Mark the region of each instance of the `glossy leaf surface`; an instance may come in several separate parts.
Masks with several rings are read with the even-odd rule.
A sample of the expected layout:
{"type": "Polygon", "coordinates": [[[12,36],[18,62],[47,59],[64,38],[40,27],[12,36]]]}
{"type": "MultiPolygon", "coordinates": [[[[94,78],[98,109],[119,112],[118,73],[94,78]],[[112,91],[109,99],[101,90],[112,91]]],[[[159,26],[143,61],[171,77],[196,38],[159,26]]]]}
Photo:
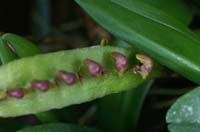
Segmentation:
{"type": "Polygon", "coordinates": [[[4,42],[1,38],[0,40],[0,59],[2,64],[5,64],[17,58],[18,57],[14,54],[16,53],[13,53],[10,49],[4,42]]]}
{"type": "Polygon", "coordinates": [[[167,114],[166,119],[169,124],[172,124],[170,125],[169,126],[169,130],[171,130],[171,132],[198,132],[200,129],[200,91],[200,87],[196,88],[190,92],[181,97],[172,105],[167,114]]]}
{"type": "Polygon", "coordinates": [[[182,0],[142,0],[145,2],[155,7],[156,8],[157,8],[168,14],[178,20],[182,23],[186,25],[189,25],[194,15],[195,11],[190,8],[190,6],[188,6],[188,4],[190,1],[189,2],[182,0]]]}
{"type": "Polygon", "coordinates": [[[200,119],[200,114],[199,116],[200,108],[200,89],[199,87],[186,94],[177,100],[175,104],[173,105],[172,106],[168,112],[166,118],[168,123],[179,123],[183,122],[194,123],[199,123],[200,119]]]}
{"type": "Polygon", "coordinates": [[[186,77],[191,80],[199,84],[200,84],[199,75],[200,77],[200,59],[196,56],[200,56],[200,41],[189,32],[185,32],[185,30],[181,28],[178,30],[165,25],[165,24],[155,21],[142,15],[119,4],[110,0],[97,0],[93,1],[87,0],[76,0],[95,20],[109,31],[115,35],[129,42],[134,46],[140,50],[146,53],[156,60],[162,64],[186,77]]]}
{"type": "Polygon", "coordinates": [[[141,2],[143,1],[135,0],[126,0],[126,2],[125,2],[122,0],[111,0],[112,2],[117,4],[135,13],[140,15],[153,21],[161,24],[171,28],[178,31],[187,34],[185,35],[189,34],[193,36],[194,34],[183,24],[179,21],[178,20],[159,9],[154,7],[147,3],[141,2]]]}
{"type": "Polygon", "coordinates": [[[153,82],[154,81],[145,81],[145,82],[136,88],[132,89],[132,90],[119,93],[110,95],[98,100],[99,110],[97,114],[98,114],[98,122],[103,131],[113,131],[117,132],[128,131],[136,131],[138,121],[140,116],[140,112],[146,96],[153,82]]]}
{"type": "Polygon", "coordinates": [[[5,33],[7,34],[4,34],[1,36],[2,40],[3,40],[11,46],[14,53],[15,52],[18,56],[19,57],[21,57],[19,58],[24,57],[31,56],[41,53],[40,49],[33,43],[30,41],[18,35],[10,33],[5,33]]]}

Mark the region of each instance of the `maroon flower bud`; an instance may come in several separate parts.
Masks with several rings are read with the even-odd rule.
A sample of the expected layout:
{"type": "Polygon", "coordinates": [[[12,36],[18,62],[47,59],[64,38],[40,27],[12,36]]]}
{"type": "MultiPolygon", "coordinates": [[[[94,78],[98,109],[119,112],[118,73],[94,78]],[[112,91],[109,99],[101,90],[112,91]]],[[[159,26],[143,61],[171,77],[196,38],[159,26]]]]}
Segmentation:
{"type": "Polygon", "coordinates": [[[126,56],[122,54],[117,52],[113,52],[112,55],[113,59],[114,57],[115,63],[115,68],[117,71],[124,72],[128,67],[128,61],[126,56]]]}
{"type": "Polygon", "coordinates": [[[31,83],[33,89],[39,89],[41,91],[47,91],[49,89],[50,83],[48,80],[33,80],[31,83]]]}
{"type": "Polygon", "coordinates": [[[19,88],[15,89],[7,91],[7,95],[11,97],[14,97],[18,99],[23,98],[24,94],[23,88],[19,88]]]}
{"type": "Polygon", "coordinates": [[[63,71],[59,71],[57,77],[58,75],[58,78],[63,80],[65,84],[70,85],[74,84],[76,82],[77,78],[75,74],[70,72],[63,71]]]}
{"type": "Polygon", "coordinates": [[[87,58],[84,62],[85,66],[87,67],[89,72],[92,76],[96,77],[102,74],[103,72],[103,67],[98,63],[92,60],[88,59],[87,58]]]}

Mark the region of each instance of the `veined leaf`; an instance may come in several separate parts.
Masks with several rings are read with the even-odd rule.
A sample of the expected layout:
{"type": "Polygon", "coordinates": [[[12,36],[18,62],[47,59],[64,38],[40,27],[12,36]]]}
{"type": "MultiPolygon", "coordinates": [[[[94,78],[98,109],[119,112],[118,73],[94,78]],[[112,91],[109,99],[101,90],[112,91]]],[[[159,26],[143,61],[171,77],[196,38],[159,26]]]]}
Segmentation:
{"type": "Polygon", "coordinates": [[[148,18],[138,13],[123,7],[118,4],[116,4],[109,0],[97,0],[93,1],[89,0],[76,0],[94,19],[109,31],[118,37],[125,40],[129,42],[134,46],[149,55],[157,61],[166,66],[172,69],[191,80],[199,84],[200,84],[200,78],[199,80],[200,72],[200,59],[197,57],[200,56],[200,43],[194,36],[187,32],[181,32],[163,24],[148,18]]]}

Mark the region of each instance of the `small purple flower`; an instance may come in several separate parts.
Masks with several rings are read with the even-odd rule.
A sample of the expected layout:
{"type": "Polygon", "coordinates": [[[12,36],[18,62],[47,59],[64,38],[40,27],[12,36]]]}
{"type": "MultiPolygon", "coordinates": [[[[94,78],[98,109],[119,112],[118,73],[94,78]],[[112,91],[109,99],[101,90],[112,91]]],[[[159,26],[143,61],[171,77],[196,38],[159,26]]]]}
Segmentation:
{"type": "Polygon", "coordinates": [[[117,52],[113,52],[112,55],[113,59],[114,57],[115,63],[115,69],[118,71],[124,72],[128,67],[128,61],[126,56],[122,54],[117,52]]]}
{"type": "Polygon", "coordinates": [[[24,94],[23,88],[19,88],[15,89],[7,91],[7,95],[11,97],[14,97],[18,99],[23,98],[24,94]]]}
{"type": "Polygon", "coordinates": [[[98,63],[92,60],[88,59],[87,58],[84,62],[85,66],[87,67],[89,72],[92,76],[96,77],[102,74],[103,72],[103,67],[98,63]]]}
{"type": "Polygon", "coordinates": [[[31,83],[33,89],[39,89],[40,91],[44,91],[44,92],[48,90],[50,85],[50,82],[47,80],[33,80],[31,83]]]}
{"type": "Polygon", "coordinates": [[[149,56],[142,54],[136,54],[136,58],[149,69],[152,69],[153,67],[153,61],[149,56]]]}
{"type": "Polygon", "coordinates": [[[137,72],[141,74],[143,78],[145,78],[149,75],[152,70],[153,66],[153,62],[151,58],[143,54],[137,54],[136,57],[140,62],[141,64],[134,67],[133,70],[134,73],[138,73],[137,72]]]}
{"type": "Polygon", "coordinates": [[[75,74],[70,72],[63,71],[59,71],[57,77],[58,75],[58,78],[63,80],[65,84],[70,85],[74,84],[76,82],[77,78],[75,74]]]}

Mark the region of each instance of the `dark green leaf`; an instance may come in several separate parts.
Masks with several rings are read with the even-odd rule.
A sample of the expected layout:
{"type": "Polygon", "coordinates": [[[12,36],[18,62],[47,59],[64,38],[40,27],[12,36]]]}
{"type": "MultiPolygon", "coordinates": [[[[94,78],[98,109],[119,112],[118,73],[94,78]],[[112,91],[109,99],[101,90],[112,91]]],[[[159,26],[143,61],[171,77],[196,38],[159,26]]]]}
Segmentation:
{"type": "Polygon", "coordinates": [[[1,38],[0,41],[0,59],[2,64],[5,64],[17,58],[17,57],[11,50],[4,42],[1,38]]]}
{"type": "Polygon", "coordinates": [[[41,52],[39,48],[33,43],[27,39],[25,39],[25,38],[15,34],[9,33],[7,33],[3,35],[2,34],[1,38],[8,43],[13,47],[16,53],[20,58],[24,57],[31,56],[38,54],[42,53],[41,52]]]}
{"type": "Polygon", "coordinates": [[[171,69],[172,69],[191,80],[199,84],[200,84],[199,75],[200,77],[200,59],[197,57],[200,56],[200,41],[195,37],[191,31],[186,31],[182,28],[178,30],[162,23],[151,19],[129,9],[123,7],[108,0],[97,0],[93,1],[89,0],[76,0],[94,19],[109,31],[115,35],[129,42],[134,46],[144,52],[148,54],[157,61],[171,69]]]}
{"type": "Polygon", "coordinates": [[[139,118],[142,105],[147,94],[151,86],[153,81],[147,81],[140,86],[136,88],[126,92],[115,94],[107,96],[99,100],[99,106],[98,117],[100,126],[106,131],[120,132],[125,131],[123,132],[130,131],[135,131],[137,126],[137,123],[139,118]]]}
{"type": "Polygon", "coordinates": [[[122,0],[111,0],[112,2],[117,4],[133,12],[151,20],[164,25],[169,27],[175,30],[185,33],[190,33],[192,35],[194,34],[190,31],[188,29],[186,26],[176,19],[168,14],[152,6],[147,3],[142,2],[137,0],[126,0],[126,2],[125,2],[122,0]]]}
{"type": "Polygon", "coordinates": [[[37,113],[36,116],[41,122],[46,123],[53,122],[57,122],[58,120],[58,119],[54,112],[52,111],[47,111],[45,112],[37,113]]]}
{"type": "Polygon", "coordinates": [[[194,30],[193,32],[200,38],[200,29],[196,29],[198,30],[194,30]]]}
{"type": "Polygon", "coordinates": [[[22,130],[16,131],[19,132],[102,132],[100,131],[95,129],[83,127],[76,125],[69,124],[57,123],[53,123],[51,124],[46,124],[32,127],[28,128],[26,128],[22,130]]]}
{"type": "Polygon", "coordinates": [[[157,8],[179,20],[181,22],[185,24],[186,25],[188,25],[191,21],[194,15],[194,10],[192,10],[186,5],[187,3],[183,0],[141,0],[155,7],[156,8],[157,8]]]}

